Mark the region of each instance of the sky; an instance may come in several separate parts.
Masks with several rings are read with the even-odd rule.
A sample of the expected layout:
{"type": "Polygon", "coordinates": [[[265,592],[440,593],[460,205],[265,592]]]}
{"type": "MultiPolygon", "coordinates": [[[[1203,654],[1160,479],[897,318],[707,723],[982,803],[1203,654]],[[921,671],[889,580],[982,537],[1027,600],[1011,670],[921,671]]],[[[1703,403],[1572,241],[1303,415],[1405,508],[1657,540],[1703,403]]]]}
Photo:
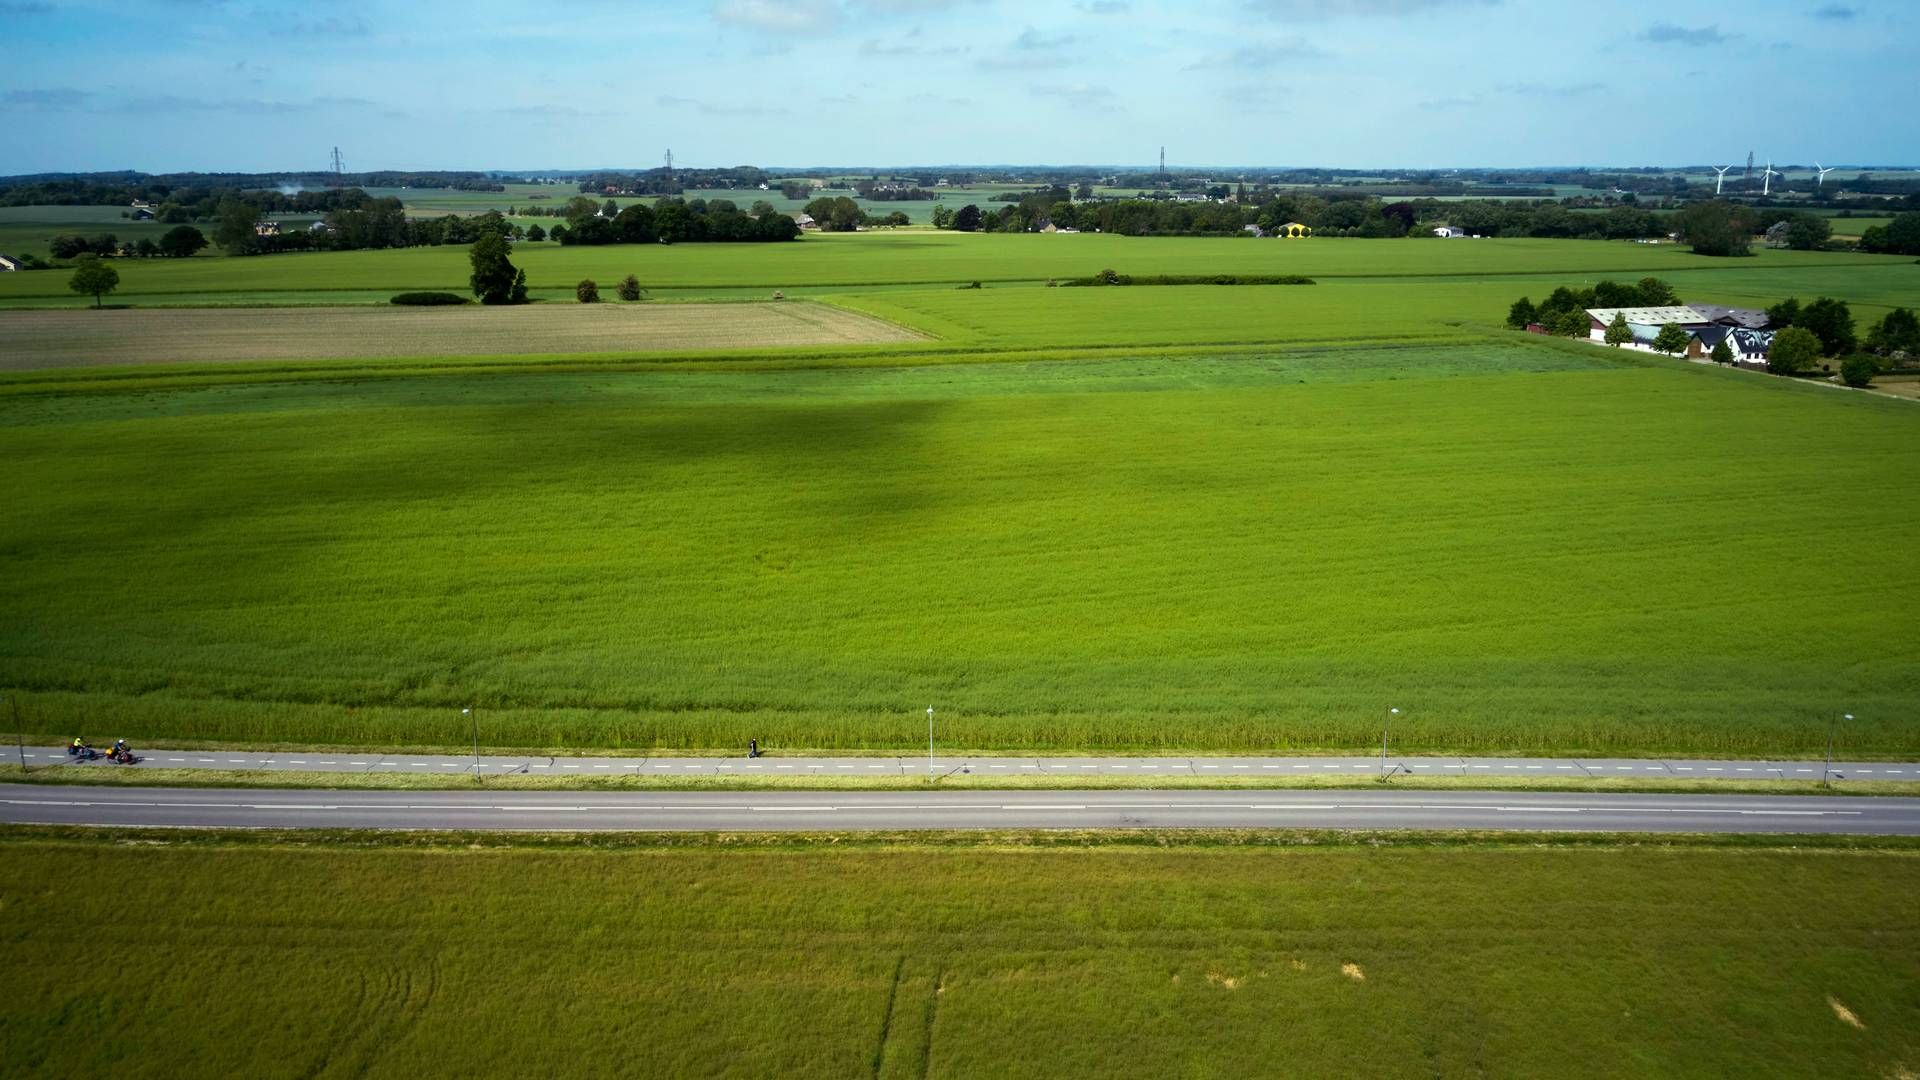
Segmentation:
{"type": "Polygon", "coordinates": [[[1898,165],[1920,163],[1920,3],[1915,0],[1611,0],[1218,0],[1200,5],[1157,0],[685,0],[677,3],[547,0],[537,3],[334,0],[146,0],[141,4],[0,0],[0,174],[84,170],[273,171],[325,168],[336,144],[349,170],[651,168],[671,148],[676,164],[781,166],[985,164],[1154,165],[1164,144],[1169,166],[1469,167],[1725,164],[1754,154],[1781,164],[1898,165]]]}

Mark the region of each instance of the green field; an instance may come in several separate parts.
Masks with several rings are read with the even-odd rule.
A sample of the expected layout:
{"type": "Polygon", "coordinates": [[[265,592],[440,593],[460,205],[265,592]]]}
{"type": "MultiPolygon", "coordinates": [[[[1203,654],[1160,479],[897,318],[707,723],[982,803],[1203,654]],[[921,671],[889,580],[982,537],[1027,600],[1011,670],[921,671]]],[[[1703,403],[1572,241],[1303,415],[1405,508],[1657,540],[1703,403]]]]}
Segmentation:
{"type": "Polygon", "coordinates": [[[25,688],[31,727],[56,737],[78,728],[130,737],[378,745],[460,743],[460,707],[480,704],[496,746],[814,747],[900,749],[925,738],[918,711],[938,703],[948,744],[993,749],[1364,747],[1389,704],[1402,708],[1401,750],[1816,754],[1834,712],[1857,713],[1844,745],[1851,754],[1920,753],[1920,573],[1892,557],[1859,574],[1853,552],[1898,553],[1920,541],[1920,441],[1910,403],[1516,337],[1497,344],[1291,351],[1243,357],[856,369],[439,377],[8,398],[0,406],[0,455],[13,466],[9,512],[1,521],[0,684],[25,688]]]}
{"type": "Polygon", "coordinates": [[[0,930],[8,942],[8,991],[0,997],[0,1048],[10,1074],[115,1076],[514,1075],[942,1077],[1831,1075],[1901,1077],[1920,1069],[1920,863],[1910,851],[1641,847],[1059,847],[859,845],[631,846],[339,848],[147,838],[139,844],[15,837],[0,841],[0,930]]]}
{"type": "MultiPolygon", "coordinates": [[[[123,216],[128,210],[122,206],[28,206],[24,207],[0,207],[0,255],[34,255],[44,259],[50,258],[49,245],[54,235],[77,234],[89,237],[108,232],[124,243],[133,243],[144,237],[156,241],[173,226],[156,221],[134,222],[123,216]]],[[[64,285],[65,274],[53,270],[49,274],[47,285],[64,285]]]]}

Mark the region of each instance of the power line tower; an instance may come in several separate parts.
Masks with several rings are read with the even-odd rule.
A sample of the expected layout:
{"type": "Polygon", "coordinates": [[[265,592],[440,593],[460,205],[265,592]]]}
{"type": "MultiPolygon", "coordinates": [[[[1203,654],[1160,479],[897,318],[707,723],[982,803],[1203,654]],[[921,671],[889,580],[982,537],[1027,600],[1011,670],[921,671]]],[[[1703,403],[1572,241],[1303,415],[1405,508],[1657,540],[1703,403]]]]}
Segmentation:
{"type": "Polygon", "coordinates": [[[343,158],[340,150],[337,146],[332,149],[331,158],[332,171],[338,176],[343,175],[344,171],[343,158]]]}
{"type": "Polygon", "coordinates": [[[665,157],[666,178],[670,183],[673,177],[673,156],[670,148],[666,150],[665,157]]]}
{"type": "Polygon", "coordinates": [[[1742,186],[1744,192],[1750,192],[1753,160],[1753,153],[1751,150],[1747,156],[1742,186]]]}
{"type": "Polygon", "coordinates": [[[1165,149],[1163,145],[1159,152],[1159,165],[1158,174],[1161,181],[1166,181],[1165,149]]]}

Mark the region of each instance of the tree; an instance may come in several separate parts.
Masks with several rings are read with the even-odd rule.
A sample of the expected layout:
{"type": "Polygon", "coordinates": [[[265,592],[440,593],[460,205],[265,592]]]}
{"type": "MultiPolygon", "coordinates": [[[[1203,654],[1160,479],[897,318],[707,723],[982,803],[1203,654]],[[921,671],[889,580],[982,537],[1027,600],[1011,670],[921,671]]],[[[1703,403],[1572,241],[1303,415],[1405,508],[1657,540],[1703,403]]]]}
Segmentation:
{"type": "Polygon", "coordinates": [[[970,232],[979,230],[981,222],[981,212],[978,206],[973,204],[968,204],[955,213],[952,226],[956,231],[970,232]]]}
{"type": "Polygon", "coordinates": [[[189,257],[208,246],[207,238],[197,229],[191,226],[183,225],[174,228],[162,235],[158,242],[159,251],[168,257],[189,257]]]}
{"type": "Polygon", "coordinates": [[[1581,338],[1588,337],[1590,333],[1591,319],[1583,310],[1577,308],[1564,311],[1555,316],[1549,328],[1554,335],[1572,338],[1581,338]]]}
{"type": "Polygon", "coordinates": [[[1864,388],[1870,385],[1874,376],[1879,373],[1879,364],[1877,359],[1871,355],[1862,353],[1855,353],[1848,356],[1842,361],[1840,372],[1843,382],[1849,387],[1864,388]]]}
{"type": "Polygon", "coordinates": [[[569,227],[577,226],[580,222],[593,217],[599,212],[600,206],[591,198],[581,195],[570,198],[561,210],[569,227]]]}
{"type": "Polygon", "coordinates": [[[524,268],[516,271],[508,302],[515,305],[528,304],[528,297],[526,281],[526,276],[524,268]]]}
{"type": "Polygon", "coordinates": [[[70,289],[77,293],[94,296],[96,308],[101,307],[101,297],[115,289],[120,281],[116,270],[102,261],[99,256],[89,252],[79,256],[75,271],[69,282],[70,289]]]}
{"type": "Polygon", "coordinates": [[[1840,357],[1857,349],[1857,338],[1854,320],[1845,301],[1822,297],[1804,307],[1793,324],[1811,331],[1821,342],[1823,355],[1840,357]]]}
{"type": "Polygon", "coordinates": [[[473,244],[470,250],[471,275],[470,282],[473,294],[484,304],[494,305],[514,302],[513,293],[516,282],[516,270],[509,260],[507,241],[498,234],[489,232],[481,235],[473,244]]]}
{"type": "Polygon", "coordinates": [[[526,238],[530,241],[537,242],[545,240],[547,236],[546,230],[540,225],[536,223],[527,229],[526,238]]]}
{"type": "Polygon", "coordinates": [[[932,210],[932,225],[938,229],[950,229],[954,227],[955,213],[953,209],[942,204],[936,204],[932,210]]]}
{"type": "Polygon", "coordinates": [[[138,256],[144,258],[154,257],[159,254],[159,247],[151,238],[141,237],[134,246],[134,253],[138,256]]]}
{"type": "Polygon", "coordinates": [[[1678,306],[1681,302],[1679,296],[1670,285],[1658,278],[1646,277],[1637,282],[1638,306],[1656,307],[1665,306],[1678,306]]]}
{"type": "Polygon", "coordinates": [[[1667,323],[1661,327],[1652,344],[1654,351],[1669,355],[1685,352],[1691,339],[1690,335],[1677,324],[1667,323]]]}
{"type": "Polygon", "coordinates": [[[1506,318],[1506,326],[1511,329],[1520,330],[1526,329],[1528,325],[1536,321],[1536,311],[1534,306],[1528,298],[1523,296],[1513,303],[1506,318]]]}
{"type": "Polygon", "coordinates": [[[612,199],[607,199],[601,207],[599,211],[599,215],[610,219],[619,214],[619,207],[616,201],[612,199]]]}
{"type": "Polygon", "coordinates": [[[1920,212],[1906,212],[1895,216],[1888,226],[1873,226],[1863,233],[1859,245],[1862,251],[1891,254],[1920,255],[1920,212]]]}
{"type": "Polygon", "coordinates": [[[221,200],[216,211],[218,222],[215,229],[214,241],[230,254],[250,254],[260,245],[256,229],[261,214],[257,207],[236,198],[229,197],[221,200]]]}
{"type": "Polygon", "coordinates": [[[1727,202],[1717,199],[1691,204],[1674,218],[1678,231],[1691,245],[1696,254],[1725,257],[1750,255],[1752,228],[1746,211],[1727,202]]]}
{"type": "Polygon", "coordinates": [[[599,296],[597,284],[593,279],[583,279],[576,285],[576,298],[581,303],[594,303],[599,301],[599,296]]]}
{"type": "Polygon", "coordinates": [[[1733,355],[1724,337],[1720,341],[1716,342],[1710,354],[1712,360],[1719,364],[1727,364],[1732,362],[1733,355]]]}
{"type": "Polygon", "coordinates": [[[629,274],[617,285],[617,295],[621,301],[637,301],[641,299],[642,290],[636,275],[629,274]]]}
{"type": "Polygon", "coordinates": [[[1778,332],[1772,340],[1767,365],[1770,372],[1781,375],[1795,375],[1811,370],[1820,355],[1820,341],[1812,332],[1800,327],[1790,327],[1778,332]]]}
{"type": "Polygon", "coordinates": [[[1626,321],[1623,313],[1617,313],[1605,331],[1604,340],[1607,345],[1617,347],[1632,341],[1632,333],[1626,321]]]}
{"type": "Polygon", "coordinates": [[[1788,220],[1787,247],[1796,250],[1816,250],[1824,246],[1831,235],[1831,227],[1827,218],[1807,213],[1797,213],[1788,220]]]}
{"type": "Polygon", "coordinates": [[[1895,308],[1873,326],[1868,335],[1867,346],[1870,350],[1884,356],[1903,354],[1909,357],[1920,354],[1920,319],[1910,310],[1903,308],[1895,308]]]}
{"type": "Polygon", "coordinates": [[[1779,330],[1794,326],[1800,315],[1800,305],[1797,299],[1791,297],[1766,308],[1769,329],[1779,330]]]}

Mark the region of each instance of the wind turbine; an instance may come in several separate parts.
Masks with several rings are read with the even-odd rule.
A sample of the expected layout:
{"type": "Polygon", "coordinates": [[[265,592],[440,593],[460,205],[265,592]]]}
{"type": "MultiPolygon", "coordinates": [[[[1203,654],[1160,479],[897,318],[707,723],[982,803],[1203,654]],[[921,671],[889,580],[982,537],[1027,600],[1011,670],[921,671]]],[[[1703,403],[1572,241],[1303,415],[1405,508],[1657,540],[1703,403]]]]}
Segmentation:
{"type": "Polygon", "coordinates": [[[1716,173],[1716,196],[1720,196],[1725,173],[1734,166],[1730,165],[1725,167],[1711,167],[1716,173]]]}
{"type": "Polygon", "coordinates": [[[1771,163],[1769,159],[1763,173],[1763,196],[1770,195],[1770,181],[1772,176],[1784,174],[1771,169],[1771,163]]]}
{"type": "Polygon", "coordinates": [[[1833,168],[1823,168],[1816,160],[1817,183],[1817,187],[1823,187],[1824,181],[1824,176],[1828,173],[1836,170],[1833,168]]]}

